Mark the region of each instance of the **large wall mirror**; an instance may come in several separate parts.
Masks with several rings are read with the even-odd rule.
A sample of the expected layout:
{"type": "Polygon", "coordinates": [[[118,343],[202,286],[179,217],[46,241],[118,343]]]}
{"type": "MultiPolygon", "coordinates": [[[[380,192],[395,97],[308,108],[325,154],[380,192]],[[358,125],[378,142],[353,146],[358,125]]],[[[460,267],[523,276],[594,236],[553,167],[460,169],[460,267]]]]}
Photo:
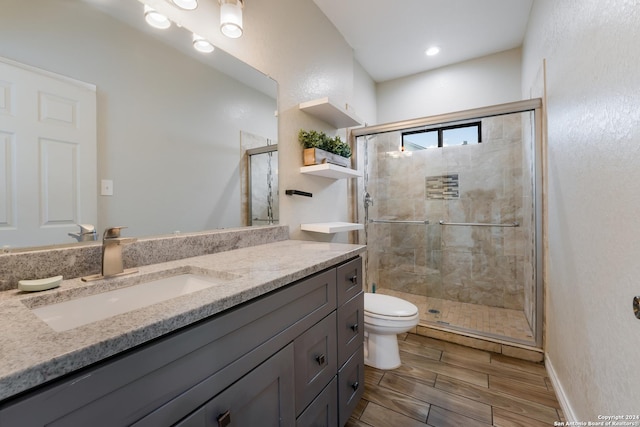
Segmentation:
{"type": "MultiPolygon", "coordinates": [[[[127,226],[126,236],[142,236],[188,232],[248,225],[243,210],[246,195],[242,183],[244,151],[255,148],[261,142],[277,143],[277,83],[219,49],[207,54],[194,51],[191,33],[174,25],[168,30],[153,29],[144,23],[142,2],[130,0],[4,0],[0,17],[0,57],[95,86],[96,145],[95,162],[82,163],[74,152],[53,149],[63,144],[50,143],[47,161],[43,160],[41,137],[39,151],[33,154],[34,173],[24,178],[16,168],[22,138],[10,129],[0,129],[0,177],[0,247],[15,248],[74,243],[79,223],[95,224],[98,237],[107,226],[127,226]],[[95,216],[70,218],[64,211],[64,201],[73,202],[76,192],[51,197],[49,209],[60,202],[60,221],[53,214],[43,223],[42,193],[48,182],[42,175],[56,175],[62,184],[77,181],[74,185],[82,186],[79,173],[66,166],[74,162],[82,173],[94,168],[95,216]],[[20,236],[20,221],[29,209],[47,232],[40,236],[32,232],[20,236]],[[37,190],[21,190],[20,183],[30,179],[37,190]],[[102,188],[103,180],[109,188],[102,188]]],[[[12,104],[17,98],[8,88],[0,106],[12,104]]],[[[11,88],[11,77],[0,75],[0,87],[11,88]]],[[[66,107],[50,106],[51,114],[64,114],[66,107]]]]}

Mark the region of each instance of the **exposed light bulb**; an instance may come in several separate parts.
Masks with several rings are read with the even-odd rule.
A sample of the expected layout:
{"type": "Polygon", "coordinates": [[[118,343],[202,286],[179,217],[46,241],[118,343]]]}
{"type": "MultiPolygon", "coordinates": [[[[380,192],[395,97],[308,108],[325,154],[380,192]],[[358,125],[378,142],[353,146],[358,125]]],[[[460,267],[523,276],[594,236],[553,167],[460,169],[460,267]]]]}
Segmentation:
{"type": "Polygon", "coordinates": [[[147,5],[144,5],[144,14],[146,22],[151,26],[155,28],[162,29],[168,29],[171,25],[171,21],[164,15],[158,12],[154,9],[147,5]]]}
{"type": "Polygon", "coordinates": [[[196,50],[200,52],[206,53],[210,53],[214,51],[216,49],[215,48],[212,43],[205,39],[205,38],[194,33],[193,36],[193,45],[196,50]]]}
{"type": "Polygon", "coordinates": [[[187,10],[193,10],[197,8],[198,4],[197,0],[171,0],[173,4],[182,9],[187,10]]]}
{"type": "Polygon", "coordinates": [[[429,48],[425,52],[427,56],[432,56],[436,55],[440,52],[440,48],[436,46],[433,46],[429,48]]]}

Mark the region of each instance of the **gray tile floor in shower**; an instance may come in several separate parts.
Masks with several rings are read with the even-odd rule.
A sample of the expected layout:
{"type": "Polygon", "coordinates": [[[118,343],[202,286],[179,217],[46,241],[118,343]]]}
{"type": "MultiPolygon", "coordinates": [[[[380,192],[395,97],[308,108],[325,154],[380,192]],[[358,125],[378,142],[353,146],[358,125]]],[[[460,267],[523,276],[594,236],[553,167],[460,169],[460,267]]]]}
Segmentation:
{"type": "Polygon", "coordinates": [[[524,343],[535,344],[529,325],[522,311],[452,301],[413,294],[381,288],[376,292],[398,297],[409,301],[417,306],[419,310],[421,324],[433,324],[445,327],[451,327],[455,329],[461,329],[482,335],[510,340],[516,340],[524,343]]]}

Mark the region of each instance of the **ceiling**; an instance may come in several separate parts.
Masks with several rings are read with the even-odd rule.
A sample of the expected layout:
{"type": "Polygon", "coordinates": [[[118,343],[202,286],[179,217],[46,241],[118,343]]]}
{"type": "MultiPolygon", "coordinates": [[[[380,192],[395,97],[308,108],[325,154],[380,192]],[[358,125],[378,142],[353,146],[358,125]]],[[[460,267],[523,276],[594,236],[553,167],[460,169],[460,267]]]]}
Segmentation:
{"type": "MultiPolygon", "coordinates": [[[[171,46],[194,59],[211,67],[273,98],[277,98],[277,83],[259,71],[220,49],[216,49],[212,54],[203,54],[196,51],[192,46],[191,33],[178,25],[172,25],[168,30],[157,30],[145,23],[143,9],[146,0],[81,0],[84,2],[149,36],[171,46]]],[[[208,9],[219,7],[216,1],[201,2],[198,9],[201,13],[197,16],[207,19],[213,13],[208,9]]],[[[179,13],[178,8],[168,6],[167,10],[179,13]]],[[[179,19],[169,15],[174,22],[179,22],[179,19]]]]}
{"type": "Polygon", "coordinates": [[[352,48],[356,59],[376,82],[382,82],[507,50],[521,46],[524,36],[533,0],[336,0],[313,0],[332,22],[352,48]],[[429,57],[425,55],[425,49],[435,44],[441,48],[440,54],[429,57]]]}

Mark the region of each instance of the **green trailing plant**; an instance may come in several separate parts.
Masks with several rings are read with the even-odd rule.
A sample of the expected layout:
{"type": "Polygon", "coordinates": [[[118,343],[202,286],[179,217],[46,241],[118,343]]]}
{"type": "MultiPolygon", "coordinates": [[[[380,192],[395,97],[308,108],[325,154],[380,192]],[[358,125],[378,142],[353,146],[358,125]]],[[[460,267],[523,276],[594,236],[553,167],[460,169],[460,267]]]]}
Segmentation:
{"type": "Polygon", "coordinates": [[[304,148],[316,148],[348,158],[352,155],[350,144],[343,142],[339,136],[331,138],[324,133],[313,130],[307,131],[301,129],[298,135],[298,139],[304,148]]]}

